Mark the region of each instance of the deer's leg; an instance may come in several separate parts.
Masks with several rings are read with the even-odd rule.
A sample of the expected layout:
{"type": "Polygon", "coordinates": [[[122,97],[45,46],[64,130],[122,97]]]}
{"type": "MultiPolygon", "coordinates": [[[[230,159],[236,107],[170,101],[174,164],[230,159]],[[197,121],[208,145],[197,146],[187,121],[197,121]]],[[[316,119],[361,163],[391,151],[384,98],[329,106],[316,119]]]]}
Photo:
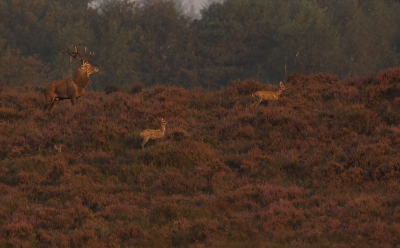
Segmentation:
{"type": "Polygon", "coordinates": [[[77,102],[77,98],[75,97],[71,97],[71,102],[73,106],[75,106],[77,102]]]}
{"type": "Polygon", "coordinates": [[[256,108],[262,101],[262,99],[257,99],[256,97],[257,102],[255,104],[254,108],[256,108]]]}
{"type": "Polygon", "coordinates": [[[57,98],[56,100],[55,98],[48,108],[50,114],[52,114],[52,112],[54,108],[58,102],[57,98]]]}
{"type": "Polygon", "coordinates": [[[44,107],[43,112],[49,111],[48,110],[49,108],[51,103],[48,104],[47,102],[44,107]]]}
{"type": "Polygon", "coordinates": [[[144,146],[149,139],[149,137],[144,137],[143,141],[141,145],[141,146],[143,150],[144,146]]]}
{"type": "Polygon", "coordinates": [[[48,97],[50,96],[45,95],[45,101],[44,112],[48,111],[49,110],[51,105],[53,104],[54,98],[48,97]]]}

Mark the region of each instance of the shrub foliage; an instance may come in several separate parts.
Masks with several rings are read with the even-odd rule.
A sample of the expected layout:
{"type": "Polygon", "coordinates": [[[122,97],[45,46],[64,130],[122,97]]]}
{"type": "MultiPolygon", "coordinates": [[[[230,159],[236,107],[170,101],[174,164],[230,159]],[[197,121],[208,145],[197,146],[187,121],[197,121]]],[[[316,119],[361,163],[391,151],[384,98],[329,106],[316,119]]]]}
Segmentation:
{"type": "Polygon", "coordinates": [[[254,110],[251,93],[257,90],[273,90],[277,87],[264,85],[252,79],[234,81],[227,87],[218,91],[192,90],[162,85],[146,88],[141,84],[132,85],[131,91],[109,90],[106,94],[88,91],[79,104],[73,107],[70,102],[62,101],[51,116],[43,113],[44,101],[43,94],[30,87],[0,87],[0,247],[334,247],[393,247],[399,244],[400,230],[399,192],[400,160],[398,148],[400,144],[400,101],[398,91],[400,84],[400,67],[388,69],[364,78],[353,78],[343,82],[333,75],[325,74],[302,75],[297,73],[288,76],[287,89],[278,101],[262,104],[254,110]],[[168,121],[164,138],[149,141],[144,150],[140,149],[140,132],[146,128],[158,129],[160,116],[168,121]]]}

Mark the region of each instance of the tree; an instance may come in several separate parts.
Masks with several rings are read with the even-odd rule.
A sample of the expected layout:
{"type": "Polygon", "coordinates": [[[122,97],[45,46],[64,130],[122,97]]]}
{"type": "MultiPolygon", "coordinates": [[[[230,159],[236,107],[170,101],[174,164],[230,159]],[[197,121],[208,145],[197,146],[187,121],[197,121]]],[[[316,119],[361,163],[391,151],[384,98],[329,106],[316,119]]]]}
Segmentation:
{"type": "Polygon", "coordinates": [[[373,0],[361,2],[355,0],[339,1],[335,7],[335,21],[340,31],[342,56],[341,64],[342,66],[337,73],[342,76],[346,76],[363,75],[368,73],[377,72],[378,70],[398,63],[400,54],[396,54],[394,41],[399,29],[399,24],[400,20],[398,14],[400,10],[398,4],[391,3],[390,1],[378,0],[373,0]]]}
{"type": "Polygon", "coordinates": [[[225,85],[233,79],[253,77],[262,79],[262,81],[277,80],[282,79],[283,73],[274,73],[275,66],[271,66],[269,62],[273,53],[273,49],[277,45],[274,36],[284,21],[288,18],[290,5],[289,1],[278,1],[252,0],[248,1],[238,0],[228,0],[222,3],[212,3],[208,8],[201,11],[202,19],[193,23],[193,27],[196,31],[199,38],[199,47],[197,48],[199,56],[203,57],[201,68],[204,68],[201,75],[206,81],[213,82],[218,85],[225,85]]]}
{"type": "Polygon", "coordinates": [[[331,20],[324,10],[312,3],[304,1],[302,1],[292,10],[293,15],[288,18],[279,29],[275,37],[277,46],[274,51],[273,61],[270,61],[271,64],[275,63],[280,64],[280,70],[287,67],[287,71],[299,71],[308,73],[312,72],[314,73],[322,71],[326,73],[332,73],[337,61],[335,58],[339,52],[339,37],[337,28],[333,25],[331,20]]]}
{"type": "MultiPolygon", "coordinates": [[[[49,69],[43,65],[43,63],[34,56],[21,56],[19,50],[13,50],[8,46],[0,55],[0,84],[4,84],[10,86],[22,86],[26,85],[39,86],[44,87],[47,83],[45,72],[49,69]]],[[[0,39],[0,47],[2,47],[5,42],[5,40],[0,39]]]]}

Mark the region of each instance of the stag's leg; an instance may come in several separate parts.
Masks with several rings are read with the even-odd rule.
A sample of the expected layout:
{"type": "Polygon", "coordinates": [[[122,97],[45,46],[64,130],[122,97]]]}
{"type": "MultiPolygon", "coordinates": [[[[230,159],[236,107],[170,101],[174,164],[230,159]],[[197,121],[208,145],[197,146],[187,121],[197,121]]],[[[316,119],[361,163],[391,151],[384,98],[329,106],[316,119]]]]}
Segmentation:
{"type": "Polygon", "coordinates": [[[77,98],[76,97],[72,97],[71,100],[72,105],[75,106],[77,102],[77,98]]]}
{"type": "Polygon", "coordinates": [[[52,112],[54,108],[58,102],[57,98],[56,100],[55,98],[52,103],[50,105],[48,109],[50,114],[52,114],[52,112]]]}
{"type": "Polygon", "coordinates": [[[50,104],[48,104],[46,103],[44,107],[43,112],[44,112],[48,111],[50,104]]]}
{"type": "Polygon", "coordinates": [[[141,146],[143,150],[144,146],[149,139],[149,137],[144,137],[143,141],[141,145],[141,146]]]}
{"type": "Polygon", "coordinates": [[[45,96],[45,106],[43,111],[45,112],[49,110],[51,105],[53,104],[54,98],[48,97],[46,94],[45,96]]]}

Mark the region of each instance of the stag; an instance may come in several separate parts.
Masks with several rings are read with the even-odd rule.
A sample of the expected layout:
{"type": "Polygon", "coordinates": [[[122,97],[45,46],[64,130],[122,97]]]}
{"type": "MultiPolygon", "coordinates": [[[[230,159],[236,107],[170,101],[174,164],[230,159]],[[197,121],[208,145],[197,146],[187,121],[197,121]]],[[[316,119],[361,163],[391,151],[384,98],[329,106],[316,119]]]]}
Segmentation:
{"type": "Polygon", "coordinates": [[[280,85],[280,89],[276,92],[270,91],[258,91],[252,94],[252,97],[254,97],[256,101],[255,105],[255,109],[263,100],[268,101],[272,100],[274,101],[278,100],[278,99],[282,92],[287,90],[285,86],[284,86],[282,82],[280,82],[279,87],[280,85]]]}
{"type": "Polygon", "coordinates": [[[55,81],[46,86],[44,90],[45,100],[45,106],[44,111],[48,110],[50,114],[51,114],[58,101],[68,99],[70,99],[73,105],[77,104],[77,100],[83,95],[85,88],[88,84],[90,79],[89,76],[93,73],[98,71],[99,69],[87,62],[93,58],[93,54],[90,52],[86,59],[80,54],[79,47],[75,45],[75,51],[71,50],[69,47],[65,50],[61,48],[59,50],[69,55],[82,63],[78,68],[75,74],[75,76],[64,79],[63,80],[55,81]]]}

